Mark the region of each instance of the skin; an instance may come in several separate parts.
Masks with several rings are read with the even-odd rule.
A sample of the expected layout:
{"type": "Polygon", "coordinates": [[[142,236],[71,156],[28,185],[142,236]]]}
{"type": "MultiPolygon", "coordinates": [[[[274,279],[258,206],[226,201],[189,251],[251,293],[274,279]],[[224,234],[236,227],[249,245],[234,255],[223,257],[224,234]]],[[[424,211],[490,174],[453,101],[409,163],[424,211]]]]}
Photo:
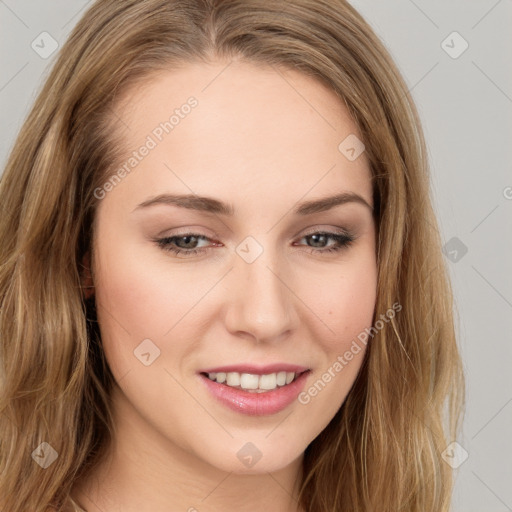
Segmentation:
{"type": "Polygon", "coordinates": [[[242,362],[257,363],[290,362],[311,368],[306,390],[348,349],[359,333],[372,325],[377,285],[375,223],[370,209],[353,201],[305,218],[291,214],[296,203],[346,191],[355,192],[373,206],[370,168],[364,154],[350,162],[337,147],[350,134],[360,135],[345,107],[330,89],[299,72],[234,61],[226,69],[227,62],[192,64],[153,76],[118,104],[119,128],[127,147],[127,157],[143,144],[149,134],[192,95],[199,103],[124,179],[99,202],[93,250],[91,274],[105,354],[117,383],[113,398],[117,432],[107,463],[100,465],[90,477],[75,486],[74,497],[88,512],[131,511],[298,511],[296,497],[304,450],[328,424],[344,401],[361,367],[365,347],[306,406],[295,400],[286,410],[267,416],[248,416],[228,409],[209,394],[197,374],[200,369],[242,362]],[[144,200],[162,193],[195,194],[213,197],[235,206],[233,219],[167,205],[136,209],[144,200]],[[177,256],[159,247],[152,239],[191,232],[209,237],[195,244],[180,239],[180,247],[211,247],[203,255],[177,256]],[[317,243],[305,234],[347,229],[357,236],[352,245],[336,253],[310,253],[337,245],[332,238],[317,243]],[[250,265],[236,253],[236,247],[250,235],[264,248],[262,254],[250,265]],[[162,351],[149,367],[134,357],[134,349],[147,337],[162,351]],[[263,456],[251,469],[243,466],[236,454],[246,442],[252,442],[263,456]]]}

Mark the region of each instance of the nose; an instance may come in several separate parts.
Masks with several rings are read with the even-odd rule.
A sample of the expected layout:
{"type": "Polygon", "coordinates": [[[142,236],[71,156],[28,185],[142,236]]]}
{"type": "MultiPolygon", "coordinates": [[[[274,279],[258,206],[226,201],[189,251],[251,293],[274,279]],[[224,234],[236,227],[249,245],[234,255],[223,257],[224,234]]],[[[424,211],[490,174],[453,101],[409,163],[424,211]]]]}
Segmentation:
{"type": "Polygon", "coordinates": [[[233,335],[251,338],[259,342],[271,342],[280,340],[297,328],[298,320],[296,305],[299,300],[295,294],[290,271],[278,259],[275,253],[267,248],[251,263],[235,254],[234,267],[228,278],[229,280],[227,292],[229,296],[226,301],[227,312],[225,317],[226,327],[233,335]]]}

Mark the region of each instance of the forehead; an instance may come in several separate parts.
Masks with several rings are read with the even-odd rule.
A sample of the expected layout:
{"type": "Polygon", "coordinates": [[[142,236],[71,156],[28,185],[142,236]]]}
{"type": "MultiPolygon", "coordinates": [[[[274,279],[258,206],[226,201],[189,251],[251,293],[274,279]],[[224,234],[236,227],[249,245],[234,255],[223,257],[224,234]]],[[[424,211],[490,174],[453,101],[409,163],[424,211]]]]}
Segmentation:
{"type": "Polygon", "coordinates": [[[118,129],[126,151],[126,159],[150,140],[152,148],[126,181],[131,183],[132,192],[163,193],[162,187],[178,192],[225,196],[226,187],[249,199],[251,190],[268,191],[267,199],[271,199],[275,190],[298,199],[307,194],[314,196],[348,190],[362,194],[371,205],[371,175],[364,151],[357,160],[350,161],[339,147],[343,141],[361,139],[358,128],[350,117],[346,107],[333,91],[314,79],[296,71],[238,61],[226,61],[213,64],[194,63],[154,74],[124,96],[114,109],[119,118],[118,129]]]}

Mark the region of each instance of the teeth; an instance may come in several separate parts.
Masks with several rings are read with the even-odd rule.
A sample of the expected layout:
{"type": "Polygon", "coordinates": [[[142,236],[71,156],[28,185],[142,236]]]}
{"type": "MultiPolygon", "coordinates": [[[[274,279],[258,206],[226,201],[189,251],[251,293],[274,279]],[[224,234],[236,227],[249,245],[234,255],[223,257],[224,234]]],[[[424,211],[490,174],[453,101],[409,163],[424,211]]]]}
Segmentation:
{"type": "Polygon", "coordinates": [[[226,384],[233,387],[240,386],[241,381],[241,377],[239,373],[231,372],[227,373],[226,384]]]}
{"type": "Polygon", "coordinates": [[[277,373],[261,375],[257,375],[245,373],[230,372],[226,373],[219,372],[207,374],[210,380],[225,384],[231,387],[257,392],[262,392],[272,390],[290,384],[295,378],[297,374],[293,372],[287,372],[283,371],[277,373]]]}
{"type": "Polygon", "coordinates": [[[287,376],[287,372],[282,371],[284,372],[279,372],[277,375],[277,385],[282,386],[286,385],[287,376]]]}
{"type": "Polygon", "coordinates": [[[271,390],[276,388],[277,386],[277,375],[275,374],[270,374],[268,375],[264,375],[260,376],[259,381],[259,387],[260,389],[271,390]]]}

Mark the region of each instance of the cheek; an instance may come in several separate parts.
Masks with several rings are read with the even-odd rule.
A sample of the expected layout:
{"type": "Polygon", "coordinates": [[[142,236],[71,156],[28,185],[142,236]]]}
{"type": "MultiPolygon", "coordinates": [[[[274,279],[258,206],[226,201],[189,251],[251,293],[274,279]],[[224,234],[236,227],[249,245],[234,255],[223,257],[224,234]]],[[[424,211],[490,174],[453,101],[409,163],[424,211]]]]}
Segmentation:
{"type": "Polygon", "coordinates": [[[104,237],[100,242],[96,257],[95,282],[98,320],[105,354],[115,376],[120,380],[128,371],[134,378],[135,372],[142,367],[133,354],[145,340],[150,339],[161,353],[151,366],[156,368],[162,365],[180,365],[180,361],[186,361],[187,355],[197,349],[201,320],[200,316],[204,311],[202,300],[212,287],[212,279],[198,277],[197,270],[186,270],[184,265],[169,265],[165,260],[166,256],[155,252],[148,242],[123,244],[123,236],[112,233],[110,237],[104,237]]]}
{"type": "Polygon", "coordinates": [[[371,325],[374,313],[377,294],[377,270],[375,258],[370,255],[367,259],[360,259],[352,264],[341,267],[337,277],[331,280],[328,285],[323,288],[317,303],[318,310],[322,312],[320,316],[328,327],[329,336],[323,338],[323,343],[327,352],[334,350],[338,351],[345,350],[358,335],[371,325]]]}
{"type": "Polygon", "coordinates": [[[161,350],[162,346],[162,338],[185,313],[180,289],[165,280],[158,268],[144,257],[137,244],[123,244],[123,240],[128,238],[118,233],[104,231],[98,238],[99,242],[95,257],[95,290],[98,320],[105,354],[115,376],[119,378],[140,365],[134,356],[134,351],[144,340],[149,339],[161,350]]]}
{"type": "Polygon", "coordinates": [[[130,332],[134,341],[139,337],[162,337],[180,320],[207,289],[207,283],[202,284],[193,280],[193,276],[182,276],[179,269],[171,270],[160,262],[148,257],[147,249],[139,248],[137,244],[124,247],[104,244],[98,258],[96,294],[97,299],[112,315],[120,325],[130,332]]]}
{"type": "Polygon", "coordinates": [[[316,370],[304,392],[299,395],[298,402],[307,408],[308,414],[319,419],[317,435],[320,431],[334,416],[342,404],[353,385],[362,364],[367,347],[365,335],[365,330],[371,327],[374,313],[377,293],[377,270],[375,258],[370,252],[367,258],[361,258],[356,262],[341,266],[336,279],[329,282],[318,296],[316,306],[321,313],[317,315],[326,323],[315,333],[315,341],[324,356],[321,364],[316,370]]]}

